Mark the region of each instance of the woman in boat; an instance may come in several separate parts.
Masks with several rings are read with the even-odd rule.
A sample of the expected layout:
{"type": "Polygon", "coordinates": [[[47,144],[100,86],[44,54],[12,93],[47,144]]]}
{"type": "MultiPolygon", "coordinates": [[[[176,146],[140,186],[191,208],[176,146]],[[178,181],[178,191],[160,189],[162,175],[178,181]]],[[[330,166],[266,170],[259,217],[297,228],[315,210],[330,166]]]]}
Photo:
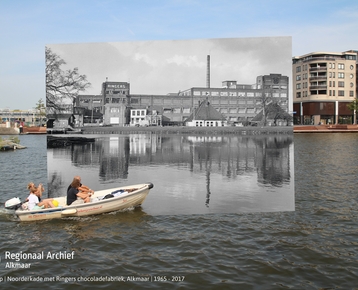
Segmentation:
{"type": "Polygon", "coordinates": [[[68,191],[67,192],[67,201],[66,203],[67,205],[71,205],[81,203],[86,203],[90,202],[90,196],[93,194],[89,192],[85,192],[81,190],[81,184],[79,179],[75,178],[74,178],[68,191]]]}
{"type": "MultiPolygon", "coordinates": [[[[81,177],[79,176],[75,176],[74,179],[78,179],[80,184],[79,191],[86,193],[92,193],[93,195],[94,191],[87,186],[83,185],[81,182],[81,177]]],[[[71,189],[72,183],[68,186],[67,192],[71,189]]]]}
{"type": "Polygon", "coordinates": [[[34,186],[33,186],[29,188],[30,190],[30,194],[28,198],[27,197],[28,203],[28,209],[30,210],[34,210],[48,208],[53,208],[55,207],[52,202],[52,200],[46,200],[39,201],[38,192],[42,190],[34,186]]]}

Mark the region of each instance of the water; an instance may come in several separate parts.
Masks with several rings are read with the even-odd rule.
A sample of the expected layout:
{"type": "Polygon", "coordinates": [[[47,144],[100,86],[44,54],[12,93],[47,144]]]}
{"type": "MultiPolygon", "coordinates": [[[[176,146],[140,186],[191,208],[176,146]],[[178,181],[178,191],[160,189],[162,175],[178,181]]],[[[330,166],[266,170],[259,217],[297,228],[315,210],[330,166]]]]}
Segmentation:
{"type": "MultiPolygon", "coordinates": [[[[8,289],[44,287],[55,289],[73,289],[78,286],[103,288],[114,286],[129,289],[141,288],[178,289],[357,289],[358,274],[357,247],[358,242],[356,157],[358,152],[358,134],[294,134],[295,211],[248,213],[225,213],[178,215],[148,214],[149,196],[142,209],[88,218],[60,220],[47,222],[21,223],[12,221],[4,214],[0,215],[1,245],[0,277],[34,277],[53,278],[54,282],[0,282],[8,289]],[[4,251],[17,252],[44,252],[75,251],[74,260],[32,260],[30,269],[5,269],[4,251]],[[104,282],[81,281],[81,277],[89,280],[104,277],[120,280],[120,276],[137,278],[143,276],[151,277],[149,282],[120,281],[104,282]],[[65,282],[74,277],[77,282],[65,282]]],[[[29,178],[21,170],[26,170],[24,166],[17,165],[10,161],[19,173],[0,180],[2,186],[1,203],[19,186],[19,176],[29,178]]],[[[23,136],[21,142],[31,144],[44,137],[23,136]]],[[[13,151],[0,156],[2,165],[8,161],[13,151]]],[[[110,186],[108,177],[103,176],[102,184],[110,186]]],[[[42,181],[43,177],[35,175],[31,179],[42,181]]],[[[125,181],[130,182],[131,169],[125,181]]]]}
{"type": "Polygon", "coordinates": [[[96,142],[85,145],[76,145],[48,150],[49,179],[51,181],[50,196],[64,195],[74,175],[81,175],[83,183],[96,190],[116,187],[126,184],[134,184],[149,181],[155,185],[145,205],[146,212],[151,215],[225,213],[294,210],[293,149],[293,135],[245,136],[201,136],[158,134],[125,134],[123,135],[89,135],[96,138],[96,142]]]}

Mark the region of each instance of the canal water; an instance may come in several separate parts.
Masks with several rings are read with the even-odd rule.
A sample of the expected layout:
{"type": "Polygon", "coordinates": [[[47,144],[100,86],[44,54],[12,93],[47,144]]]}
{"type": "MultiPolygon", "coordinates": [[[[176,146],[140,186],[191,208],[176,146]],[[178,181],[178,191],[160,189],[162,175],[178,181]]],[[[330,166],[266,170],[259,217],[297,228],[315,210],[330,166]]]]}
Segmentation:
{"type": "Polygon", "coordinates": [[[67,148],[46,150],[46,136],[20,136],[21,142],[28,149],[0,153],[1,171],[0,218],[1,238],[0,283],[9,289],[44,287],[52,289],[73,289],[79,285],[86,287],[121,287],[127,289],[141,288],[204,289],[353,289],[357,286],[358,246],[357,173],[358,135],[349,133],[319,134],[300,133],[291,138],[287,136],[271,136],[254,139],[231,136],[153,136],[140,135],[120,136],[99,136],[95,143],[67,148]],[[84,182],[96,189],[113,187],[113,185],[131,184],[139,180],[151,181],[155,185],[142,208],[93,217],[26,223],[16,222],[3,208],[3,203],[15,195],[26,197],[26,185],[29,180],[39,183],[49,178],[48,194],[53,197],[62,193],[72,177],[77,174],[81,175],[84,182]],[[11,268],[5,255],[20,253],[74,253],[73,258],[59,258],[20,259],[20,263],[32,264],[27,268],[11,268]]]}
{"type": "Polygon", "coordinates": [[[148,181],[153,183],[154,187],[143,207],[147,214],[156,215],[223,213],[294,210],[294,185],[293,134],[258,136],[219,136],[150,134],[98,135],[87,135],[95,138],[95,142],[82,145],[74,145],[63,148],[48,149],[48,158],[49,180],[51,180],[50,195],[64,194],[74,175],[81,175],[83,183],[95,190],[106,189],[128,184],[136,184],[148,181]]]}

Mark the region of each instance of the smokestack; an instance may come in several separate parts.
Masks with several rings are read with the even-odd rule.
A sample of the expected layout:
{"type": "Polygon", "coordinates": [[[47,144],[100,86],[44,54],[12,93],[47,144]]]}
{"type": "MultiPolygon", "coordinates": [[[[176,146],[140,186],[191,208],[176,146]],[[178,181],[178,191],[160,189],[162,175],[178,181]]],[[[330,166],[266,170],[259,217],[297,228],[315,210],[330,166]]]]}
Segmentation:
{"type": "Polygon", "coordinates": [[[210,88],[210,55],[207,55],[207,71],[206,86],[208,88],[210,88]]]}

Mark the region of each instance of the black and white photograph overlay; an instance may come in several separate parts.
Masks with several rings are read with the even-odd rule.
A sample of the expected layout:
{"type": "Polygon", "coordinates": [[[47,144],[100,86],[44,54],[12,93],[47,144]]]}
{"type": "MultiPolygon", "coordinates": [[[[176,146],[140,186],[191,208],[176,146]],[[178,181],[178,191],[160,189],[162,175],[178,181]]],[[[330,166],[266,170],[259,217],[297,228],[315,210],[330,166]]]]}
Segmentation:
{"type": "Polygon", "coordinates": [[[294,153],[291,78],[292,74],[292,37],[256,37],[252,38],[235,38],[61,44],[50,44],[46,46],[46,78],[47,146],[49,193],[54,197],[60,193],[65,194],[68,186],[74,176],[81,176],[89,187],[95,191],[148,182],[154,185],[141,207],[144,212],[155,215],[293,211],[295,207],[294,188],[294,153]]]}

